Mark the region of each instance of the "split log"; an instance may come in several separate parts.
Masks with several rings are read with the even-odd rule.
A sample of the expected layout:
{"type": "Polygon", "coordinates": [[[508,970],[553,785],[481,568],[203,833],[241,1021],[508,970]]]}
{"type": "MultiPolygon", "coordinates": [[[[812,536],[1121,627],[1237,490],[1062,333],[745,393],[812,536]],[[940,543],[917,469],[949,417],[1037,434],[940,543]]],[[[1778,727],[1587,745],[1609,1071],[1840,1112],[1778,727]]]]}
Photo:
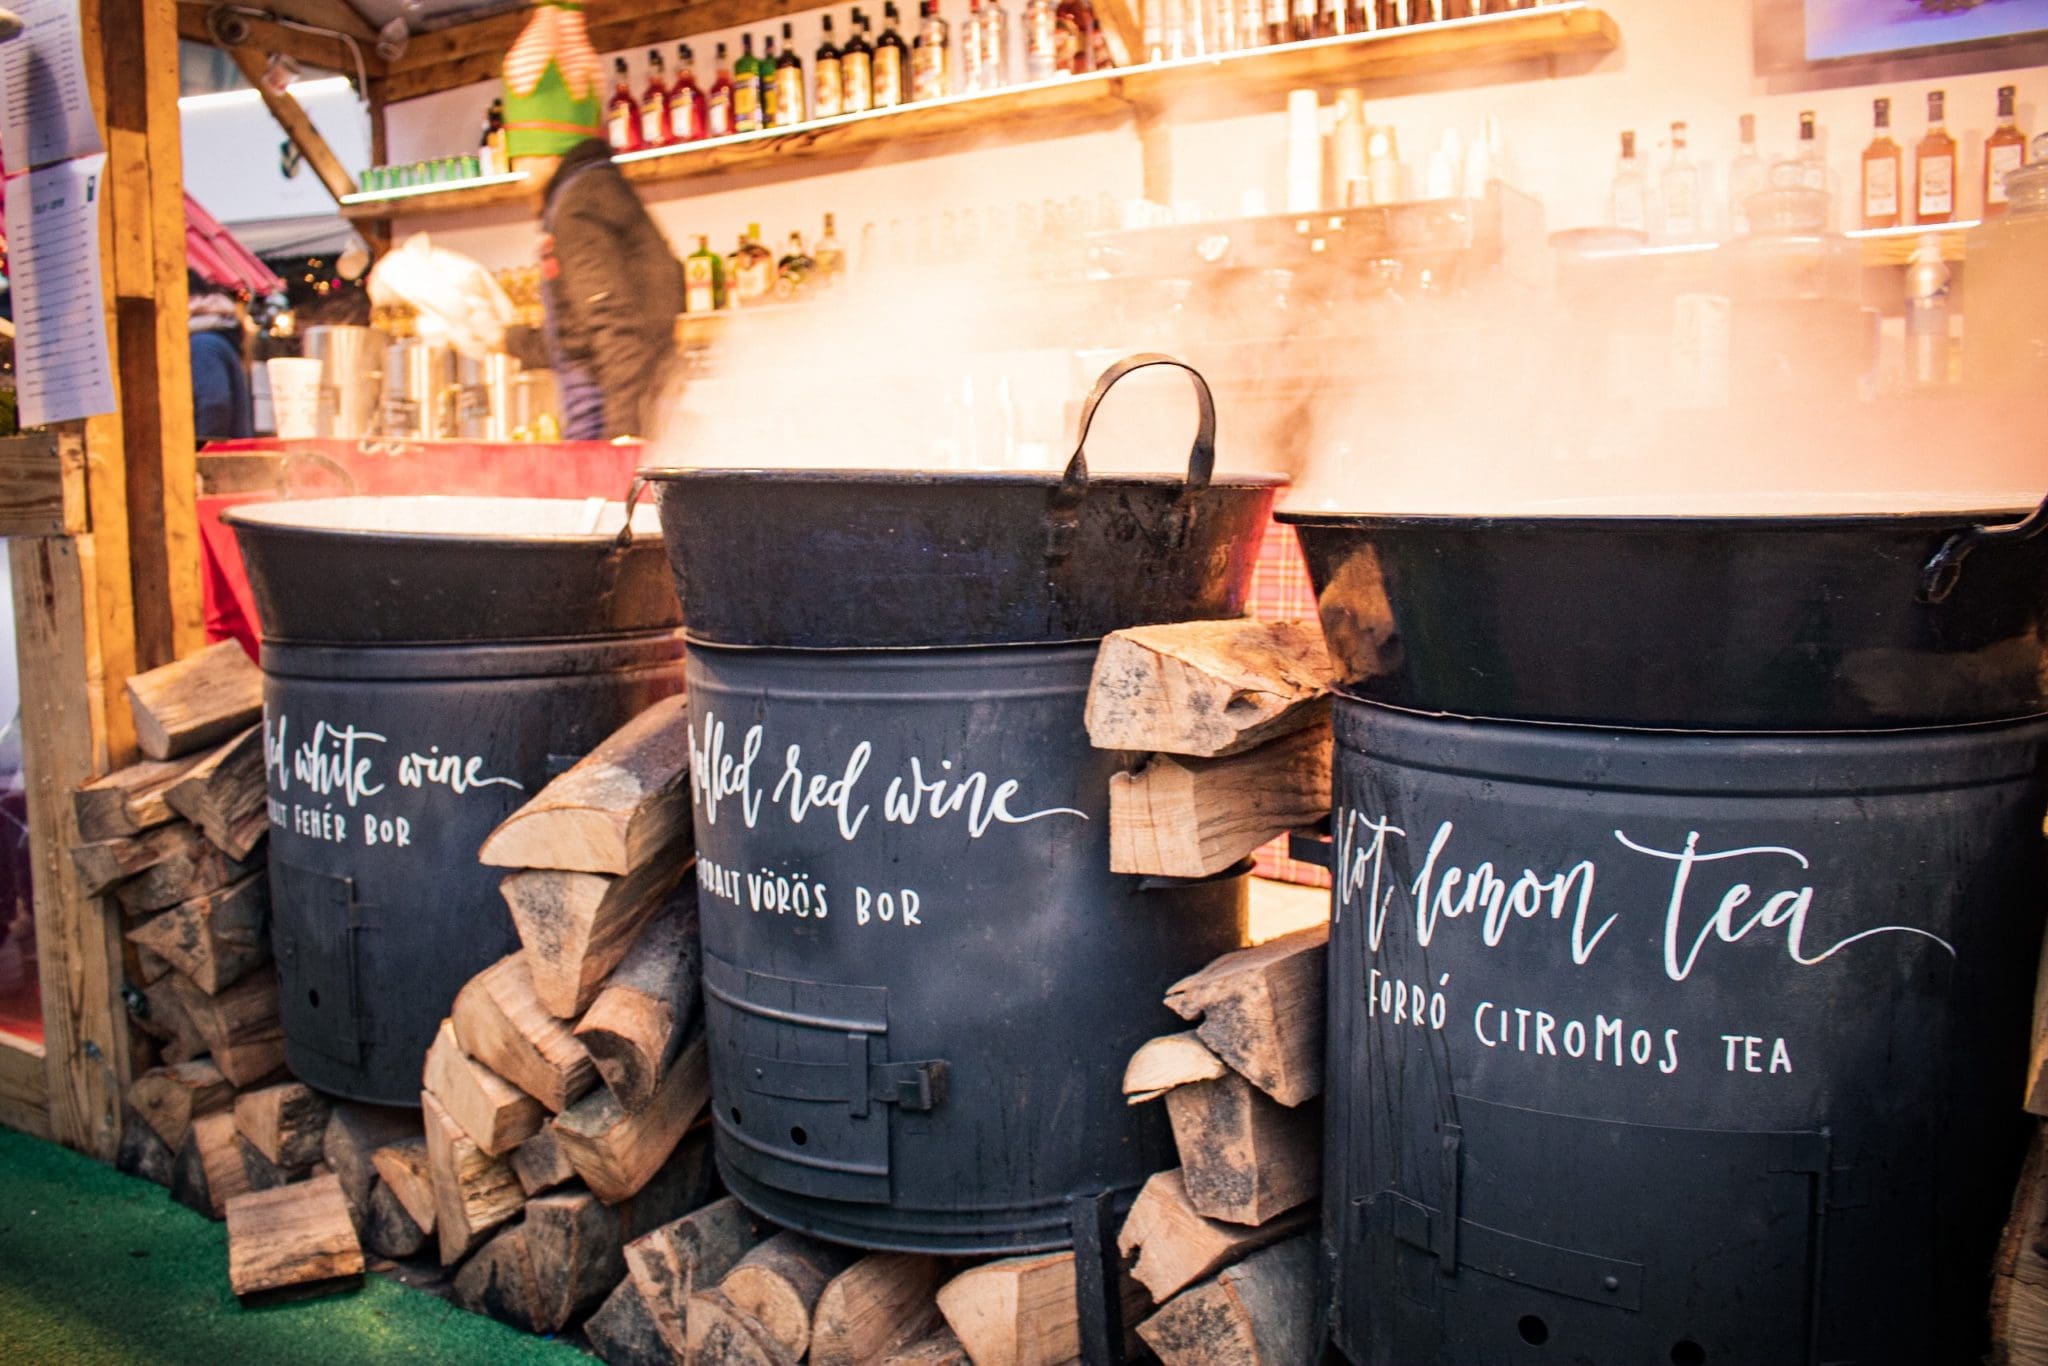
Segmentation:
{"type": "Polygon", "coordinates": [[[430,1092],[421,1093],[430,1178],[434,1197],[434,1225],[443,1266],[452,1265],[474,1247],[485,1233],[516,1216],[525,1199],[507,1163],[482,1151],[430,1092]]]}
{"type": "Polygon", "coordinates": [[[946,1264],[936,1257],[896,1253],[877,1253],[860,1258],[831,1281],[819,1296],[812,1324],[809,1354],[810,1366],[872,1366],[899,1349],[920,1342],[941,1325],[935,1292],[946,1277],[946,1264]]]}
{"type": "Polygon", "coordinates": [[[273,1189],[305,1179],[316,1172],[312,1165],[289,1167],[274,1162],[237,1132],[235,1139],[236,1148],[242,1162],[248,1191],[261,1191],[273,1189]]]}
{"type": "Polygon", "coordinates": [[[880,1366],[972,1366],[957,1336],[949,1328],[942,1325],[936,1331],[922,1339],[886,1354],[880,1361],[880,1366]]]}
{"type": "Polygon", "coordinates": [[[531,1255],[527,1228],[521,1223],[496,1233],[456,1274],[453,1285],[454,1301],[464,1308],[499,1320],[527,1332],[538,1332],[543,1294],[531,1255]]]}
{"type": "Polygon", "coordinates": [[[624,1255],[630,1278],[641,1288],[663,1342],[676,1360],[683,1360],[688,1349],[686,1317],[688,1304],[695,1292],[715,1287],[749,1250],[765,1238],[768,1228],[734,1198],[727,1196],[659,1227],[625,1244],[624,1255]]]}
{"type": "Polygon", "coordinates": [[[252,1087],[282,1070],[285,1061],[283,1036],[279,1019],[278,978],[274,967],[267,966],[249,974],[215,995],[208,995],[184,975],[173,972],[166,980],[174,985],[178,1001],[224,1076],[238,1088],[252,1087]]]}
{"type": "MultiPolygon", "coordinates": [[[[1075,1359],[1080,1351],[1074,1252],[1069,1251],[999,1259],[971,1268],[946,1283],[936,1292],[939,1309],[975,1366],[1060,1366],[1075,1359]]],[[[1133,1324],[1150,1309],[1142,1289],[1127,1278],[1122,1283],[1125,1324],[1133,1324]]]]}
{"type": "Polygon", "coordinates": [[[711,1126],[706,1119],[691,1125],[670,1155],[640,1190],[612,1207],[620,1225],[622,1237],[629,1241],[705,1206],[719,1188],[711,1126]]]}
{"type": "Polygon", "coordinates": [[[718,1285],[720,1290],[735,1309],[751,1318],[795,1360],[802,1360],[809,1350],[812,1318],[825,1287],[854,1262],[859,1253],[791,1232],[778,1233],[749,1251],[718,1285]]]}
{"type": "Polygon", "coordinates": [[[164,797],[169,787],[199,760],[194,756],[165,761],[145,760],[90,782],[74,792],[73,801],[80,839],[87,841],[109,840],[137,834],[172,821],[176,815],[164,797]]]}
{"type": "Polygon", "coordinates": [[[1328,682],[1332,672],[1321,629],[1316,622],[1262,622],[1242,619],[1175,623],[1119,630],[1104,640],[1097,655],[1084,718],[1092,745],[1102,749],[1167,753],[1213,758],[1239,753],[1320,723],[1329,715],[1328,682]]]}
{"type": "Polygon", "coordinates": [[[531,1197],[567,1183],[575,1177],[575,1172],[556,1139],[553,1119],[549,1121],[511,1152],[508,1160],[525,1194],[531,1197]]]}
{"type": "Polygon", "coordinates": [[[1323,1082],[1325,967],[1328,925],[1316,925],[1222,957],[1170,988],[1164,1002],[1184,1019],[1201,1021],[1194,1032],[1220,1059],[1283,1105],[1294,1106],[1321,1093],[1323,1082]]]}
{"type": "Polygon", "coordinates": [[[381,1182],[373,1184],[361,1216],[361,1235],[364,1248],[380,1257],[395,1260],[417,1256],[425,1246],[428,1235],[390,1188],[381,1182]]]}
{"type": "Polygon", "coordinates": [[[232,859],[245,860],[268,833],[267,785],[262,727],[253,725],[208,754],[164,791],[165,801],[232,859]]]}
{"type": "Polygon", "coordinates": [[[583,1042],[539,1002],[525,955],[515,951],[469,980],[458,994],[450,1013],[455,1037],[464,1052],[531,1096],[549,1111],[558,1113],[595,1086],[598,1076],[583,1042]]]}
{"type": "Polygon", "coordinates": [[[165,1042],[164,1052],[165,1062],[175,1065],[204,1056],[208,1051],[208,1046],[183,1004],[183,996],[178,987],[179,974],[169,972],[141,990],[147,1007],[138,1018],[138,1023],[145,1031],[165,1042]]]}
{"type": "Polygon", "coordinates": [[[1326,725],[1287,736],[1243,754],[1217,759],[1195,759],[1155,754],[1139,769],[1113,775],[1110,781],[1111,868],[1118,873],[1197,878],[1221,872],[1277,837],[1327,818],[1331,801],[1331,733],[1326,725]]]}
{"type": "Polygon", "coordinates": [[[717,1289],[697,1291],[690,1297],[684,1316],[687,1333],[686,1359],[693,1366],[796,1366],[798,1358],[790,1356],[778,1341],[750,1317],[736,1309],[717,1289]]]}
{"type": "Polygon", "coordinates": [[[2004,1229],[1994,1259],[1990,1305],[1992,1351],[1987,1359],[1991,1366],[2034,1366],[2048,1359],[2048,1254],[2044,1254],[2044,1232],[2048,1232],[2048,1128],[2037,1126],[2021,1172],[2008,1221],[2004,1229]]]}
{"type": "Polygon", "coordinates": [[[555,1135],[569,1161],[592,1191],[608,1203],[619,1203],[642,1188],[674,1150],[684,1131],[704,1110],[709,1098],[708,1057],[702,1032],[679,1057],[644,1108],[628,1112],[607,1089],[600,1088],[558,1117],[555,1135]]]}
{"type": "Polygon", "coordinates": [[[694,884],[685,886],[672,896],[655,919],[647,925],[573,1031],[604,1081],[628,1110],[644,1106],[680,1050],[697,1010],[701,965],[694,884]]]}
{"type": "Polygon", "coordinates": [[[1158,1356],[1163,1366],[1294,1366],[1314,1360],[1314,1258],[1312,1238],[1297,1237],[1265,1249],[1224,1270],[1213,1281],[1182,1294],[1138,1327],[1139,1336],[1158,1356]]]}
{"type": "Polygon", "coordinates": [[[150,758],[160,760],[186,754],[222,740],[259,720],[262,706],[262,674],[238,643],[225,640],[178,661],[129,677],[126,688],[140,748],[150,758]]]}
{"type": "Polygon", "coordinates": [[[236,1091],[208,1058],[193,1061],[152,1069],[132,1082],[127,1097],[128,1102],[173,1153],[181,1147],[195,1118],[232,1109],[236,1091]]]}
{"type": "Polygon", "coordinates": [[[1227,1068],[1192,1030],[1182,1033],[1154,1038],[1140,1047],[1127,1065],[1122,1084],[1128,1104],[1134,1105],[1155,1100],[1174,1087],[1221,1077],[1227,1068]]]}
{"type": "Polygon", "coordinates": [[[235,860],[202,836],[188,847],[115,886],[113,893],[125,918],[131,921],[229,887],[265,867],[261,856],[253,856],[248,860],[235,860]]]}
{"type": "MultiPolygon", "coordinates": [[[[340,1180],[354,1210],[365,1211],[378,1175],[373,1158],[378,1149],[410,1138],[419,1154],[424,1189],[424,1148],[420,1115],[414,1110],[343,1101],[332,1102],[321,1146],[321,1158],[340,1180]]],[[[431,1219],[431,1199],[426,1206],[431,1219]]]]}
{"type": "Polygon", "coordinates": [[[245,1305],[322,1294],[360,1286],[365,1262],[340,1182],[330,1175],[267,1191],[240,1195],[226,1202],[229,1278],[234,1293],[245,1305]]]}
{"type": "Polygon", "coordinates": [[[417,1135],[379,1147],[371,1155],[377,1185],[388,1191],[418,1226],[426,1233],[434,1233],[436,1218],[435,1190],[424,1135],[417,1135]]]}
{"type": "Polygon", "coordinates": [[[491,833],[479,851],[480,862],[493,866],[625,875],[657,858],[662,850],[689,838],[691,797],[688,781],[687,699],[678,694],[646,709],[559,776],[491,833]]]}
{"type": "MultiPolygon", "coordinates": [[[[155,983],[171,970],[170,962],[146,946],[135,943],[132,937],[123,938],[128,947],[124,952],[124,974],[130,983],[139,990],[155,983]]],[[[145,1032],[149,1027],[144,1024],[145,1032]]]]}
{"type": "Polygon", "coordinates": [[[223,1217],[228,1201],[253,1189],[231,1110],[220,1110],[194,1119],[173,1162],[172,1198],[215,1220],[223,1217]]]}
{"type": "Polygon", "coordinates": [[[140,1111],[131,1104],[124,1108],[124,1123],[115,1162],[117,1170],[166,1187],[171,1183],[175,1154],[140,1111]]]}
{"type": "Polygon", "coordinates": [[[500,889],[509,906],[541,1003],[560,1019],[580,1017],[691,865],[689,841],[673,841],[625,876],[540,870],[515,872],[501,880],[500,889]]]}
{"type": "Polygon", "coordinates": [[[327,1099],[302,1083],[293,1081],[244,1092],[235,1099],[234,1112],[238,1132],[271,1161],[287,1168],[309,1166],[320,1160],[331,1107],[327,1099]]]}
{"type": "Polygon", "coordinates": [[[584,1324],[583,1331],[597,1355],[609,1366],[670,1366],[682,1360],[681,1354],[672,1354],[660,1336],[647,1298],[634,1278],[627,1276],[614,1287],[601,1306],[584,1324]]]}
{"type": "Polygon", "coordinates": [[[531,1331],[553,1333],[596,1306],[625,1273],[619,1223],[614,1213],[589,1192],[577,1190],[546,1195],[527,1202],[523,1227],[539,1291],[531,1331]]]}
{"type": "Polygon", "coordinates": [[[72,846],[72,859],[84,894],[91,896],[103,895],[125,880],[173,859],[187,859],[206,844],[205,837],[195,826],[179,821],[153,827],[135,835],[82,843],[72,846]]]}
{"type": "Polygon", "coordinates": [[[2048,939],[2044,939],[2035,981],[2032,1022],[2032,1043],[2022,1104],[2024,1109],[2037,1116],[2048,1116],[2048,939]]]}
{"type": "Polygon", "coordinates": [[[1218,1079],[1174,1088],[1165,1096],[1187,1199],[1200,1215],[1229,1223],[1257,1226],[1314,1199],[1320,1189],[1321,1104],[1310,1103],[1292,1108],[1281,1106],[1234,1072],[1218,1079]]]}
{"type": "Polygon", "coordinates": [[[458,1043],[451,1022],[444,1020],[426,1056],[423,1083],[483,1152],[494,1157],[506,1154],[538,1130],[546,1115],[541,1103],[466,1053],[458,1043]]]}
{"type": "Polygon", "coordinates": [[[1260,1249],[1309,1227],[1316,1212],[1311,1201],[1254,1228],[1205,1218],[1191,1204],[1179,1169],[1155,1174],[1140,1191],[1118,1237],[1118,1251],[1127,1259],[1137,1254],[1131,1274],[1149,1292],[1155,1302],[1163,1304],[1189,1286],[1260,1249]]]}
{"type": "Polygon", "coordinates": [[[270,961],[268,876],[257,871],[222,889],[192,898],[158,914],[126,933],[128,939],[192,979],[204,993],[216,994],[270,961]]]}

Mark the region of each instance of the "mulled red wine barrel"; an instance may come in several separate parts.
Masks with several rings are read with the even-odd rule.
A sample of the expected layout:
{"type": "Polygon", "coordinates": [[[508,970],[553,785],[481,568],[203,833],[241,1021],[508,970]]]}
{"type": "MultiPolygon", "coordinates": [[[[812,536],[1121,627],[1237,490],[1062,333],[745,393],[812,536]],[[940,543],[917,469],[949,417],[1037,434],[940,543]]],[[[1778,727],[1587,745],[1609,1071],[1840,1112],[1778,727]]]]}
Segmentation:
{"type": "MultiPolygon", "coordinates": [[[[1149,1037],[1183,1027],[1161,1003],[1171,982],[1243,943],[1243,872],[1200,881],[1147,880],[1109,871],[1108,781],[1130,758],[1090,747],[1082,720],[1098,637],[1127,625],[1239,615],[1276,480],[1210,477],[1212,419],[1203,387],[1204,419],[1189,477],[1091,477],[1079,452],[1064,475],[684,471],[662,472],[661,518],[689,620],[690,740],[717,1160],[732,1192],[776,1223],[857,1246],[941,1253],[1012,1253],[1069,1246],[1175,1157],[1158,1107],[1126,1106],[1119,1083],[1130,1054],[1149,1037]]],[[[1087,415],[1129,362],[1107,374],[1083,412],[1087,415]]]]}
{"type": "Polygon", "coordinates": [[[540,499],[352,497],[246,505],[227,513],[245,556],[262,632],[272,923],[287,1060],[297,1078],[331,1093],[384,1104],[417,1105],[423,1056],[456,993],[471,976],[518,945],[498,884],[503,871],[480,865],[476,853],[488,833],[562,770],[645,707],[683,687],[679,609],[658,545],[618,545],[622,508],[540,499]]]}
{"type": "MultiPolygon", "coordinates": [[[[1991,1260],[2028,1134],[2020,1104],[2047,883],[2048,719],[1981,714],[1986,697],[2028,698],[2025,662],[1997,652],[1968,675],[1978,683],[1913,696],[1917,728],[1857,730],[1876,677],[1903,678],[1906,643],[1938,649],[2048,601],[2038,576],[2024,604],[1997,601],[2015,562],[2041,561],[2025,535],[1985,539],[1970,518],[1915,524],[1835,523],[1800,557],[1796,528],[1751,526],[1721,540],[1683,518],[1603,529],[1597,521],[1488,529],[1444,518],[1440,567],[1477,552],[1502,560],[1482,579],[1430,576],[1429,520],[1282,515],[1299,526],[1343,689],[1336,706],[1325,1239],[1330,1338],[1360,1366],[1454,1366],[1497,1361],[1943,1366],[1981,1359],[1991,1260]],[[1628,641],[1666,641],[1667,627],[1594,613],[1521,675],[1513,651],[1474,650],[1474,639],[1513,612],[1502,585],[1555,594],[1571,579],[1505,563],[1533,548],[1604,582],[1616,557],[1629,562],[1642,604],[1690,602],[1710,622],[1744,610],[1721,592],[1748,581],[1744,549],[1775,536],[1780,594],[1747,614],[1759,626],[1799,615],[1797,601],[1882,608],[1807,615],[1807,638],[1697,636],[1701,680],[1740,678],[1773,655],[1791,656],[1783,733],[1630,729],[1443,714],[1472,677],[1432,694],[1425,681],[1459,656],[1542,713],[1637,718],[1672,705],[1657,683],[1684,667],[1669,658],[1617,672],[1628,641]],[[1465,587],[1488,599],[1483,621],[1450,615],[1465,587]],[[1875,576],[1871,566],[1912,557],[1916,573],[1875,576]],[[1391,688],[1424,712],[1361,698],[1391,688]],[[1873,599],[1879,576],[1905,600],[1873,599]],[[1836,729],[1798,733],[1816,715],[1836,729]]],[[[1706,727],[1755,704],[1693,683],[1706,727]]]]}

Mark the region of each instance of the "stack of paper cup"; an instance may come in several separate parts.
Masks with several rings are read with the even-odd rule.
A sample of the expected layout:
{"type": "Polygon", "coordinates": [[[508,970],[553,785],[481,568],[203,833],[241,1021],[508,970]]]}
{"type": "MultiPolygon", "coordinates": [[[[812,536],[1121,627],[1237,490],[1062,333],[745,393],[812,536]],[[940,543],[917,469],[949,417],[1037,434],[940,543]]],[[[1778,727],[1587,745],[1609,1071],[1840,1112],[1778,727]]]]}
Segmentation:
{"type": "Polygon", "coordinates": [[[318,360],[294,358],[273,358],[266,361],[276,436],[283,438],[309,438],[318,436],[322,363],[318,360]]]}
{"type": "Polygon", "coordinates": [[[1323,153],[1318,92],[1304,89],[1288,92],[1287,112],[1286,213],[1316,212],[1322,208],[1323,153]]]}

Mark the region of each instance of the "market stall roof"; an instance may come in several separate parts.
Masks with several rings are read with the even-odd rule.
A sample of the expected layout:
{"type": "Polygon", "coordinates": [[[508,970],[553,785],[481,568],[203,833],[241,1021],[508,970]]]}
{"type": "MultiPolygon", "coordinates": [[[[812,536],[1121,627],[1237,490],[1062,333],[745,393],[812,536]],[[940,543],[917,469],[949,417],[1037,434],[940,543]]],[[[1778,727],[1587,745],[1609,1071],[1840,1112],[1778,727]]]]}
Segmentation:
{"type": "Polygon", "coordinates": [[[283,292],[284,282],[187,193],[184,198],[186,221],[186,253],[189,268],[210,284],[255,295],[283,292]]]}

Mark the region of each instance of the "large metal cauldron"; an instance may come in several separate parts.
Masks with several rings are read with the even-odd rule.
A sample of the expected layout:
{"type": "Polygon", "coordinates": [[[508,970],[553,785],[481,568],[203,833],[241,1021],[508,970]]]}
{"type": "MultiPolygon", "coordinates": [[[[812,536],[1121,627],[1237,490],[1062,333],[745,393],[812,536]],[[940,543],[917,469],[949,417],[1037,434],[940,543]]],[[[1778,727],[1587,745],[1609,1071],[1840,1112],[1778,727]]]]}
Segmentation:
{"type": "MultiPolygon", "coordinates": [[[[1445,718],[1344,696],[1335,707],[1334,890],[1325,1224],[1331,1339],[1356,1362],[1395,1366],[1554,1359],[1598,1366],[1818,1363],[1913,1366],[1978,1360],[1993,1249],[2027,1135],[2019,1100],[2048,873],[2040,830],[2048,804],[2048,726],[2022,696],[2006,720],[1981,719],[1986,693],[1942,689],[1915,702],[1923,729],[1789,734],[1835,691],[1783,700],[1786,733],[1683,733],[1445,718]]],[[[1381,542],[1383,519],[1287,518],[1299,522],[1334,653],[1358,692],[1372,691],[1344,629],[1391,606],[1410,657],[1456,654],[1458,583],[1426,579],[1420,544],[1404,549],[1400,580],[1357,573],[1381,542]]],[[[1699,635],[1682,648],[1714,686],[1687,686],[1679,702],[1723,722],[1746,706],[1720,656],[1845,658],[1844,638],[1874,629],[1868,612],[1803,637],[1699,635]]],[[[1537,662],[1529,678],[1571,715],[1588,716],[1682,670],[1660,654],[1623,679],[1599,649],[1554,661],[1611,624],[1595,617],[1537,662]]],[[[1695,552],[1654,561],[1621,526],[1611,546],[1581,526],[1578,553],[1632,561],[1645,604],[1716,598],[1727,584],[1697,576],[1702,555],[1729,553],[1671,520],[1655,534],[1695,552]]],[[[2009,573],[2011,547],[1984,545],[1947,587],[1960,598],[1974,575],[2009,573]]],[[[1461,702],[1455,681],[1434,673],[1407,680],[1417,707],[1461,702]]],[[[1514,635],[1469,658],[1511,679],[1529,643],[1514,635]]],[[[1895,579],[1887,620],[1906,620],[1922,578],[1895,579]]],[[[1465,565],[1483,537],[1462,529],[1441,561],[1465,565]]],[[[1924,570],[1946,546],[1931,528],[1916,549],[1924,570]]],[[[1646,650],[1681,647],[1648,625],[1646,650]]],[[[1766,602],[1754,619],[1788,630],[1766,602]]],[[[1797,530],[1777,529],[1789,557],[1797,530]]]]}
{"type": "MultiPolygon", "coordinates": [[[[1107,782],[1124,761],[1088,746],[1082,717],[1097,635],[1129,624],[1238,614],[1275,480],[1211,477],[1213,420],[1198,376],[1204,420],[1187,481],[1090,477],[1079,450],[1065,476],[662,472],[661,518],[689,617],[692,767],[714,1112],[720,1168],[734,1193],[775,1222],[854,1245],[934,1252],[1011,1253],[1068,1246],[1078,1229],[1174,1159],[1161,1116],[1123,1104],[1120,1071],[1137,1045],[1176,1024],[1159,1003],[1171,982],[1242,942],[1243,876],[1164,884],[1108,871],[1107,782]]],[[[1084,409],[1082,431],[1106,388],[1145,357],[1107,373],[1084,409]]]]}
{"type": "Polygon", "coordinates": [[[348,1098],[415,1105],[424,1053],[460,985],[517,944],[493,871],[475,858],[486,834],[557,773],[638,712],[682,687],[680,613],[658,549],[651,541],[620,547],[621,507],[536,499],[350,497],[247,505],[228,512],[246,560],[263,633],[273,926],[288,1063],[302,1081],[348,1098]]]}

